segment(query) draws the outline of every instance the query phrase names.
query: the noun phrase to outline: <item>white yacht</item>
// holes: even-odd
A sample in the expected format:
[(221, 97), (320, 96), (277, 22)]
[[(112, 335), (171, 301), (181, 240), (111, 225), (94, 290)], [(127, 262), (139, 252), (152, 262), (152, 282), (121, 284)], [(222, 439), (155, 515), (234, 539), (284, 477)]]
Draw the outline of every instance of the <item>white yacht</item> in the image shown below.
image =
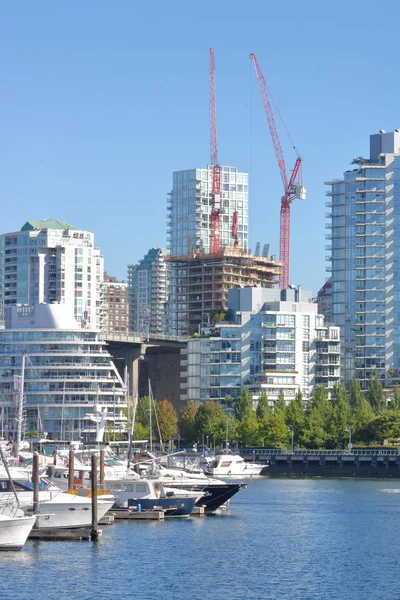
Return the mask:
[(21, 550), (25, 543), (36, 521), (36, 516), (11, 516), (0, 514), (0, 550)]
[[(92, 517), (91, 498), (82, 497), (65, 493), (61, 490), (53, 486), (47, 490), (39, 490), (39, 511), (37, 515), (37, 528), (41, 529), (54, 528), (74, 528), (90, 526)], [(15, 485), (19, 506), (27, 516), (33, 515), (33, 497), (32, 484), (26, 484), (18, 481)], [(98, 521), (112, 508), (114, 502), (114, 498), (110, 499), (98, 499), (97, 503), (98, 509)], [(4, 507), (8, 505), (12, 502), (14, 497), (10, 487), (6, 491), (0, 491), (0, 506)]]
[(217, 455), (212, 459), (207, 462), (204, 471), (207, 475), (211, 475), (212, 477), (235, 478), (248, 478), (260, 476), (266, 468), (266, 465), (255, 463), (247, 462), (239, 455), (228, 453)]

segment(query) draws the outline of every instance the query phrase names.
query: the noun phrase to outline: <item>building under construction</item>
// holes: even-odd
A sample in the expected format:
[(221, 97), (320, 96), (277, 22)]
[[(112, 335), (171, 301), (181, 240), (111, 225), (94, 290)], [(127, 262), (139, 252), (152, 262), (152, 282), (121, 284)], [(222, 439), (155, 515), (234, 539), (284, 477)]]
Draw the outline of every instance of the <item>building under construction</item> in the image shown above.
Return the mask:
[(219, 254), (194, 254), (178, 256), (173, 256), (167, 259), (171, 266), (171, 293), (170, 300), (171, 334), (176, 335), (191, 335), (198, 332), (202, 326), (212, 325), (214, 319), (215, 311), (228, 309), (228, 289), (244, 286), (252, 286), (271, 287), (276, 284), (281, 271), (281, 263), (274, 259), (263, 256), (254, 256), (234, 248), (222, 249)]

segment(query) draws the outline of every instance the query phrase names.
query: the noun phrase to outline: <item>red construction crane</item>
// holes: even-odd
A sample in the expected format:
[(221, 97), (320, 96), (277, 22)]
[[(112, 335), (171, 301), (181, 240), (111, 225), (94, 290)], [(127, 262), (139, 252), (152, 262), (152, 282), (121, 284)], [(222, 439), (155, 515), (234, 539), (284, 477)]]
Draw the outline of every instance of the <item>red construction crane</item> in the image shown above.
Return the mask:
[(210, 235), (210, 253), (220, 253), (220, 224), (221, 202), (221, 168), (218, 163), (217, 133), (216, 116), (215, 74), (214, 52), (211, 47), (209, 57), (209, 87), (210, 109), (210, 142), (211, 164), (213, 168), (212, 177), (212, 203)]
[(239, 246), (238, 235), (238, 215), (237, 211), (234, 211), (233, 215), (232, 228), (231, 234), (234, 239), (234, 247), (238, 247)]
[[(250, 54), (254, 64), (259, 85), (272, 139), (284, 189), (284, 194), (281, 200), (280, 221), (280, 260), (283, 265), (280, 280), (280, 288), (287, 289), (289, 284), (290, 264), (290, 206), (295, 198), (305, 199), (305, 189), (301, 183), (301, 174), (302, 158), (298, 155), (290, 177), (288, 177), (283, 153), (277, 129), (273, 112), (271, 98), (267, 84), (255, 55)], [(292, 141), (293, 148), (297, 151)]]

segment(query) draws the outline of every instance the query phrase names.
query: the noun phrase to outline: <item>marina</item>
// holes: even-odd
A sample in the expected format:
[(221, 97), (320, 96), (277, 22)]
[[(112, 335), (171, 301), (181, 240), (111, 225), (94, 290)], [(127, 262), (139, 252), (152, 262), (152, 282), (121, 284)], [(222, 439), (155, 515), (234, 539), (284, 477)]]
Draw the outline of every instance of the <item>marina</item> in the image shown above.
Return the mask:
[[(244, 598), (251, 600), (286, 598), (294, 600), (319, 600), (323, 598), (357, 598), (390, 600), (397, 585), (397, 562), (399, 531), (398, 523), (400, 482), (326, 480), (280, 480), (260, 479), (250, 482), (246, 490), (233, 498), (229, 509), (206, 518), (144, 522), (120, 521), (105, 529), (96, 543), (28, 541), (22, 552), (0, 554), (0, 591), (5, 599), (11, 589), (13, 600), (25, 600), (28, 588), (31, 600), (68, 599), (72, 590), (79, 590), (80, 600), (116, 598), (125, 600), (134, 596), (145, 600), (167, 597), (177, 600), (197, 600), (229, 594), (233, 600)], [(362, 540), (362, 557), (359, 545), (349, 540)], [(38, 572), (44, 574), (38, 586)]]

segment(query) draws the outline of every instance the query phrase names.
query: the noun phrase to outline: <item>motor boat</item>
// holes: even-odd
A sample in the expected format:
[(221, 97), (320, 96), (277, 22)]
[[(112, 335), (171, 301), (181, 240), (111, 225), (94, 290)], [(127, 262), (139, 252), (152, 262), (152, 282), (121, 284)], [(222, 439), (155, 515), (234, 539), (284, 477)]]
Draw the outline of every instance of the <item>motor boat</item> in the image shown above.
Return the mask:
[[(36, 516), (38, 529), (59, 528), (78, 528), (90, 526), (92, 519), (92, 502), (90, 498), (65, 493), (54, 485), (50, 485), (47, 489), (40, 489), (38, 493), (39, 497), (39, 511)], [(33, 516), (33, 485), (29, 482), (14, 482), (14, 487), (17, 497), (19, 506), (26, 516)], [(9, 480), (0, 481), (0, 508), (8, 505), (13, 498), (13, 491)], [(115, 498), (97, 499), (98, 521), (113, 507)]]
[(25, 543), (36, 521), (36, 516), (9, 516), (4, 514), (0, 514), (0, 550), (21, 550)]
[[(140, 504), (142, 510), (153, 510), (157, 507), (163, 509), (166, 517), (186, 517), (190, 515), (200, 496), (195, 490), (182, 491), (178, 493), (176, 489), (165, 489), (162, 481), (158, 482), (141, 477), (134, 471), (124, 466), (124, 474), (119, 464), (117, 470), (110, 464), (106, 464), (104, 470), (104, 486), (115, 498), (113, 509), (125, 510), (135, 508)], [(90, 486), (90, 468), (77, 460), (74, 464), (74, 479), (73, 484), (78, 496), (80, 489)], [(58, 485), (66, 491), (68, 487), (68, 466), (58, 464), (49, 466), (46, 471), (52, 483)]]
[(208, 460), (204, 469), (205, 474), (213, 477), (234, 478), (249, 478), (261, 476), (262, 472), (266, 467), (265, 465), (256, 463), (245, 462), (243, 458), (239, 455), (231, 453), (226, 453), (224, 454), (216, 455), (215, 458)]
[(165, 517), (188, 517), (192, 512), (197, 501), (201, 495), (192, 491), (187, 492), (170, 488), (165, 488), (161, 481), (158, 481), (140, 478), (135, 481), (127, 480), (107, 480), (106, 485), (117, 498), (113, 510), (120, 510), (124, 511), (134, 509), (139, 510), (163, 510)]
[(229, 483), (206, 476), (204, 472), (197, 469), (195, 465), (191, 464), (188, 471), (175, 466), (174, 468), (173, 464), (182, 465), (181, 459), (175, 460), (175, 456), (169, 456), (168, 468), (154, 461), (147, 470), (147, 478), (153, 477), (160, 481), (165, 487), (174, 489), (180, 493), (189, 491), (199, 493), (201, 497), (196, 501), (196, 506), (203, 506), (206, 513), (212, 513), (221, 507), (226, 506), (232, 497), (241, 490), (247, 488), (246, 484), (241, 482)]

